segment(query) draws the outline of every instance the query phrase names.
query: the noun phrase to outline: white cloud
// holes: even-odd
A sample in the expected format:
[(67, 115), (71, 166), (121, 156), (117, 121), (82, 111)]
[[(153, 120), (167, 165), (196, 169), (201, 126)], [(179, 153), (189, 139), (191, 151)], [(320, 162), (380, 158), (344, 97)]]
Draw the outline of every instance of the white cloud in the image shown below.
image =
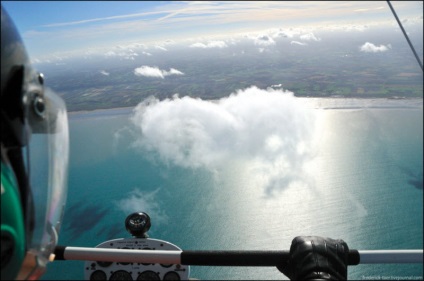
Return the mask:
[(362, 32), (368, 29), (369, 28), (368, 26), (364, 24), (365, 25), (349, 25), (345, 27), (345, 30), (348, 31), (360, 31)]
[(32, 60), (31, 58), (31, 64), (39, 64), (43, 62), (43, 61), (37, 58), (33, 58)]
[(211, 41), (206, 44), (202, 43), (195, 43), (191, 45), (190, 46), (190, 47), (195, 48), (224, 48), (229, 46), (223, 41)]
[(125, 49), (127, 48), (120, 46), (118, 46), (114, 48), (118, 50), (113, 51), (109, 51), (103, 54), (107, 57), (118, 57), (129, 60), (135, 60), (135, 57), (139, 56), (138, 53), (137, 53), (131, 49)]
[(301, 40), (308, 41), (320, 41), (321, 39), (316, 37), (313, 33), (306, 33), (308, 34), (304, 34), (299, 37)]
[(157, 194), (160, 189), (150, 192), (143, 192), (138, 189), (135, 189), (127, 194), (127, 197), (115, 202), (114, 202), (117, 207), (127, 215), (131, 213), (138, 212), (142, 211), (147, 213), (151, 218), (154, 218), (154, 222), (159, 225), (168, 223), (168, 217), (161, 208), (161, 207)]
[(166, 48), (160, 45), (156, 45), (155, 48), (160, 50), (167, 51), (168, 51)]
[(284, 30), (280, 29), (278, 31), (273, 34), (274, 39), (275, 38), (278, 37), (293, 38), (296, 33), (297, 35), (297, 32), (292, 31), (288, 30)]
[(194, 48), (208, 48), (206, 47), (208, 46), (203, 43), (198, 42), (198, 43), (191, 44), (189, 47)]
[(103, 70), (101, 71), (100, 72), (100, 73), (106, 76), (109, 76), (111, 74), (109, 73), (104, 70)]
[(313, 111), (304, 107), (291, 92), (271, 89), (263, 90), (256, 87), (251, 87), (244, 90), (240, 90), (228, 97), (215, 101), (207, 101), (187, 97), (168, 99), (160, 101), (153, 97), (141, 103), (135, 108), (132, 121), (136, 128), (137, 139), (133, 145), (145, 153), (149, 151), (153, 153), (157, 159), (188, 168), (204, 167), (217, 173), (233, 161), (240, 161), (249, 170), (250, 174), (263, 179), (263, 187), (270, 189), (307, 181), (307, 177), (304, 170), (304, 165), (311, 155), (311, 140), (315, 127)]
[(148, 52), (143, 51), (142, 54), (149, 56), (152, 56), (152, 54)]
[(269, 36), (267, 35), (260, 35), (255, 38), (254, 39), (254, 44), (257, 45), (262, 46), (266, 46), (275, 45), (275, 41)]
[(164, 76), (171, 75), (184, 75), (184, 73), (176, 69), (172, 68), (170, 68), (170, 71), (163, 71), (164, 75)]
[(165, 40), (164, 44), (167, 45), (175, 44), (175, 41), (171, 39), (166, 39), (168, 40)]
[(137, 76), (143, 76), (147, 77), (160, 78), (164, 79), (166, 77), (164, 76), (177, 75), (184, 75), (184, 73), (176, 69), (172, 68), (171, 67), (169, 71), (162, 70), (157, 67), (143, 66), (140, 67), (135, 69), (134, 70), (134, 74)]
[(308, 44), (297, 41), (291, 41), (290, 44), (293, 45), (294, 44), (304, 46)]
[(210, 41), (212, 42), (208, 42), (207, 47), (210, 48), (223, 48), (228, 47), (226, 43), (223, 41)]
[(374, 52), (372, 53), (379, 52), (383, 52), (388, 51), (391, 47), (391, 45), (389, 43), (387, 46), (383, 45), (377, 46), (372, 43), (368, 42), (365, 43), (365, 44), (360, 47), (360, 51), (365, 52)]
[(156, 67), (142, 66), (140, 67), (135, 69), (134, 72), (135, 75), (138, 76), (152, 77), (161, 78), (163, 79), (164, 77), (162, 70)]
[(367, 12), (375, 10), (380, 10), (385, 8), (382, 6), (377, 6), (379, 7), (365, 8), (359, 8), (352, 11), (357, 12)]
[(113, 51), (109, 51), (105, 53), (105, 56), (116, 56), (117, 54)]
[(142, 49), (146, 49), (147, 47), (145, 44), (141, 43), (133, 43), (129, 45), (128, 44), (128, 48)]

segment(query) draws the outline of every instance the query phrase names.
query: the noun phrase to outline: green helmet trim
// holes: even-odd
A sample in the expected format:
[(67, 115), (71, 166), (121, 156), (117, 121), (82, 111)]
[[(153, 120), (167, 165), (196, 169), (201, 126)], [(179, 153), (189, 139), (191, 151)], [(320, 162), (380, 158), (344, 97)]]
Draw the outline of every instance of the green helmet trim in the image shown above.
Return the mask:
[(19, 191), (17, 182), (10, 166), (1, 161), (1, 280), (11, 280), (15, 279), (21, 267), (25, 254), (25, 231), (23, 211), (22, 211)]

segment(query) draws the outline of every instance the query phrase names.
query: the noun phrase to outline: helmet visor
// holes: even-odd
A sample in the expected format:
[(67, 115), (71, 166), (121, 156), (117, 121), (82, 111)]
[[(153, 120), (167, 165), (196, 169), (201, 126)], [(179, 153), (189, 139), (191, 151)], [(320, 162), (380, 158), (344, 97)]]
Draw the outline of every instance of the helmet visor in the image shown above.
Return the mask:
[(30, 263), (24, 262), (24, 266), (26, 265), (33, 269), (25, 269), (25, 276), (19, 276), (26, 279), (32, 279), (31, 274), (39, 275), (45, 265), (52, 259), (51, 255), (54, 251), (57, 241), (66, 200), (67, 188), (67, 174), (69, 154), (69, 136), (67, 114), (65, 104), (62, 99), (51, 90), (47, 88), (44, 92), (43, 96), (37, 95), (33, 96), (29, 106), (29, 127), (32, 132), (31, 139), (28, 146), (29, 151), (27, 155), (26, 163), (28, 170), (34, 209), (32, 210), (33, 224), (33, 233), (32, 238), (27, 248), (29, 254), (32, 258)]

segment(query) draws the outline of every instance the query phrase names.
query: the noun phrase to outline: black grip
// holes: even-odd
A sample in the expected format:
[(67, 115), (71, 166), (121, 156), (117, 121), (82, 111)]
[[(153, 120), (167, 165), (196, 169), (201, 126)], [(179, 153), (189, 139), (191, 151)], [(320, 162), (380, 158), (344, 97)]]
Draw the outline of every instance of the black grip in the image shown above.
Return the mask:
[(67, 246), (59, 246), (59, 245), (55, 247), (55, 251), (54, 252), (55, 256), (55, 260), (65, 260), (64, 255), (66, 247)]
[(181, 263), (184, 265), (216, 266), (274, 266), (283, 260), (287, 259), (289, 255), (289, 251), (183, 251), (181, 254)]
[[(289, 258), (289, 251), (183, 251), (181, 254), (181, 264), (186, 265), (209, 266), (276, 266), (286, 262)], [(348, 265), (358, 265), (360, 261), (360, 256), (358, 250), (349, 250)]]
[(360, 262), (360, 255), (358, 251), (359, 250), (349, 250), (348, 261), (348, 265), (358, 265)]

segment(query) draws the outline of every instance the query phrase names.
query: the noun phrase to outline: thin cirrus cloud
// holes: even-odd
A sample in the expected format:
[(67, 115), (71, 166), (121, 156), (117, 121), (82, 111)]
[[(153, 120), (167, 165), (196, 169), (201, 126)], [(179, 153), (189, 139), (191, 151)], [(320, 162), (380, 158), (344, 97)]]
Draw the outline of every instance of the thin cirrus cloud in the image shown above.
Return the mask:
[(386, 45), (383, 45), (377, 46), (372, 43), (368, 42), (367, 42), (360, 47), (360, 51), (365, 52), (375, 53), (379, 52), (383, 52), (388, 51), (391, 47), (391, 45), (390, 44)]
[[(281, 12), (288, 11), (291, 13), (297, 12), (297, 15), (303, 15), (307, 12), (315, 16), (322, 14), (327, 16), (328, 13), (339, 15), (342, 13), (350, 14), (353, 8), (357, 12), (361, 12), (373, 10), (379, 10), (384, 8), (380, 4), (370, 3), (366, 5), (362, 4), (350, 3), (349, 5), (337, 3), (333, 3), (323, 4), (324, 3), (315, 4), (311, 2), (307, 3), (296, 3), (296, 7), (291, 3), (277, 2), (273, 3), (265, 2), (255, 2), (239, 3), (235, 2), (221, 3), (204, 1), (206, 2), (187, 2), (171, 3), (163, 6), (157, 5), (156, 10), (137, 13), (133, 13), (111, 16), (64, 22), (54, 23), (42, 25), (41, 27), (56, 27), (82, 25), (95, 22), (104, 22), (137, 18), (144, 18), (148, 16), (156, 16), (155, 21), (158, 22), (177, 17), (186, 18), (189, 16), (198, 16), (199, 14), (208, 15), (208, 19), (213, 19), (220, 15), (227, 15), (228, 18), (232, 18), (236, 15), (240, 18), (248, 18), (255, 20), (252, 16), (253, 11), (257, 15), (263, 15), (258, 12), (268, 11), (267, 16), (275, 14), (276, 17), (281, 16)], [(327, 13), (320, 13), (319, 11), (326, 11)], [(270, 10), (275, 8), (275, 11)], [(262, 21), (262, 18), (257, 19)], [(369, 6), (365, 8), (362, 7)]]
[(134, 13), (130, 14), (122, 15), (106, 17), (94, 18), (85, 20), (56, 23), (48, 24), (40, 26), (43, 27), (60, 27), (64, 26), (81, 25), (94, 22), (104, 21), (108, 21), (121, 19), (136, 18), (148, 16), (152, 15), (168, 13), (170, 11), (157, 11), (155, 12)]
[(184, 73), (176, 69), (172, 68), (171, 67), (169, 71), (159, 69), (158, 67), (142, 66), (141, 67), (134, 69), (134, 74), (137, 76), (141, 76), (155, 78), (159, 78), (163, 79), (167, 76), (176, 75), (184, 75)]

